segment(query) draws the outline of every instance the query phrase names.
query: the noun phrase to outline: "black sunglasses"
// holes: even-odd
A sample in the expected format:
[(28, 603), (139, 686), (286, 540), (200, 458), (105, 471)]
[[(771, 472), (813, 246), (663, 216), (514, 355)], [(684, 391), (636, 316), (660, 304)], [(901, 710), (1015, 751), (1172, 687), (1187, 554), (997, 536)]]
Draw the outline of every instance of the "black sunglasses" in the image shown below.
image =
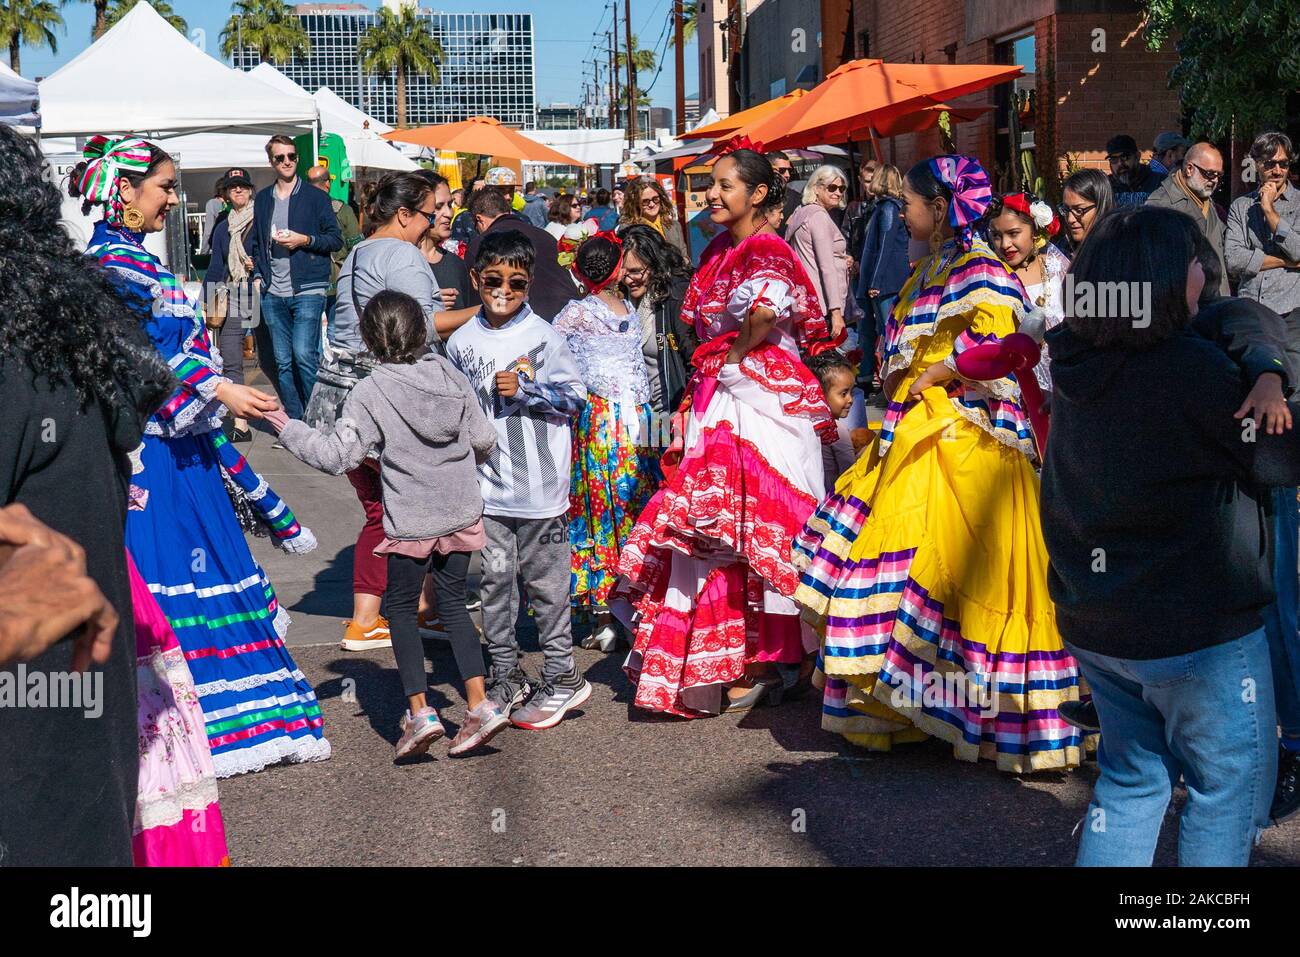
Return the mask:
[(296, 162), (298, 158), (298, 154), (295, 152), (291, 152), (286, 154), (280, 154), (273, 157), (274, 162), (277, 164), (287, 161)]
[(1208, 170), (1193, 162), (1188, 165), (1191, 165), (1209, 182), (1214, 183), (1219, 181), (1224, 175), (1223, 171), (1218, 171)]
[(1276, 168), (1284, 170), (1289, 170), (1291, 166), (1291, 162), (1286, 159), (1281, 160), (1267, 160), (1260, 164), (1261, 168), (1266, 171)]
[[(500, 288), (506, 283), (502, 276), (483, 276), (480, 283), (487, 289), (495, 289)], [(517, 277), (509, 279), (509, 287), (511, 291), (518, 292), (526, 291), (528, 287), (528, 281)]]

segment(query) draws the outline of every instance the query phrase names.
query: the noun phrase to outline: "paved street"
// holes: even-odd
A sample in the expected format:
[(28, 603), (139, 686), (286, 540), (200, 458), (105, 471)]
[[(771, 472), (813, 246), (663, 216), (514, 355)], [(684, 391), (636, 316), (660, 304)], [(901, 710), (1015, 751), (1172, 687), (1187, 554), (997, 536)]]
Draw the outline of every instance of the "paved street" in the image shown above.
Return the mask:
[[(1070, 863), (1095, 769), (1021, 779), (952, 760), (948, 748), (934, 742), (883, 755), (859, 752), (819, 729), (816, 704), (811, 700), (733, 717), (688, 722), (655, 718), (630, 710), (630, 688), (618, 667), (622, 659), (579, 650), (579, 663), (596, 690), (590, 702), (553, 731), (506, 730), (480, 756), (449, 760), (442, 742), (416, 763), (395, 767), (391, 754), (403, 702), (390, 650), (360, 655), (339, 650), (340, 620), (349, 615), (351, 553), (361, 514), (349, 482), (310, 471), (259, 433), (249, 455), (320, 539), (320, 549), (306, 557), (283, 556), (261, 540), (254, 547), (295, 621), (288, 636), (295, 658), (317, 689), (335, 756), (321, 764), (277, 768), (222, 782), (220, 796), (236, 865), (487, 864), (792, 864), (1029, 865)], [(446, 643), (428, 641), (432, 703), (454, 725), (464, 713), (452, 656)], [(1267, 865), (1300, 864), (1300, 821), (1268, 832), (1256, 860)], [(1158, 861), (1174, 864), (1169, 827)], [(535, 643), (525, 643), (532, 671), (541, 662)]]

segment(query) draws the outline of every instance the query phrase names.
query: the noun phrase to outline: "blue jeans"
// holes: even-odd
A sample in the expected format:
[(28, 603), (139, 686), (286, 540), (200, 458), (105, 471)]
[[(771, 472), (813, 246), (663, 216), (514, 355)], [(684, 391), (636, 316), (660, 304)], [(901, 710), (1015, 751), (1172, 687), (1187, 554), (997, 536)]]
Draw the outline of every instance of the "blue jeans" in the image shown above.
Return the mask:
[(865, 386), (870, 386), (872, 374), (877, 372), (874, 356), (879, 340), (883, 338), (885, 323), (897, 300), (897, 294), (882, 294), (876, 297), (864, 296), (857, 300), (862, 313), (858, 323), (859, 342), (863, 351), (863, 360), (860, 370), (860, 379), (864, 385), (864, 393), (870, 391)]
[(1297, 619), (1300, 602), (1300, 581), (1298, 577), (1298, 539), (1300, 535), (1300, 512), (1294, 487), (1273, 489), (1275, 514), (1274, 521), (1274, 558), (1273, 573), (1276, 601), (1264, 611), (1265, 629), (1270, 649), (1277, 709), (1277, 723), (1288, 737), (1300, 736), (1300, 689), (1296, 683), (1300, 673), (1300, 624)]
[(326, 299), (325, 294), (300, 294), (292, 297), (265, 295), (262, 299), (262, 323), (267, 326), (274, 351), (277, 389), (287, 415), (295, 419), (301, 419), (315, 382), (321, 353), (321, 321)]
[(1267, 640), (1261, 628), (1241, 638), (1193, 653), (1152, 660), (1119, 659), (1069, 646), (1091, 688), (1102, 726), (1098, 757), (1100, 773), (1082, 830), (1077, 866), (1150, 866), (1167, 806), (1181, 776), (1189, 794), (1180, 816), (1179, 866), (1247, 866), (1258, 828), (1266, 827), (1275, 782), (1277, 754), (1273, 687)]

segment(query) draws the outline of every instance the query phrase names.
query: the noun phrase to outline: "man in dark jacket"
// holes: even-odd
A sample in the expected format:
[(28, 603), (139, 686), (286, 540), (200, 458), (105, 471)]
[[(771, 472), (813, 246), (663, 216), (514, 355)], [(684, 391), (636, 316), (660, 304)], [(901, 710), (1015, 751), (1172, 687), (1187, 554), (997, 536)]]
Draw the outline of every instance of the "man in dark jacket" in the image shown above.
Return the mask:
[(327, 194), (306, 184), (297, 175), (298, 158), (292, 138), (278, 134), (269, 141), (265, 149), (278, 179), (272, 188), (260, 191), (255, 198), (252, 249), (256, 277), (262, 288), (261, 321), (257, 328), (259, 364), (274, 384), (288, 416), (301, 419), (315, 382), (321, 347), (321, 322), (331, 278), (332, 254), (343, 247), (342, 233)]
[(568, 302), (578, 297), (578, 289), (567, 271), (559, 265), (556, 241), (546, 230), (539, 229), (511, 210), (509, 200), (500, 192), (494, 189), (482, 189), (472, 195), (468, 211), (477, 226), (478, 234), (469, 245), (465, 262), (473, 263), (483, 236), (489, 232), (515, 230), (525, 235), (534, 246), (536, 266), (529, 296), (529, 304), (535, 313), (548, 322), (552, 322)]
[(1126, 135), (1118, 135), (1109, 140), (1106, 146), (1106, 156), (1111, 170), (1110, 181), (1117, 206), (1142, 206), (1148, 197), (1162, 182), (1162, 177), (1141, 161), (1141, 155), (1133, 137)]

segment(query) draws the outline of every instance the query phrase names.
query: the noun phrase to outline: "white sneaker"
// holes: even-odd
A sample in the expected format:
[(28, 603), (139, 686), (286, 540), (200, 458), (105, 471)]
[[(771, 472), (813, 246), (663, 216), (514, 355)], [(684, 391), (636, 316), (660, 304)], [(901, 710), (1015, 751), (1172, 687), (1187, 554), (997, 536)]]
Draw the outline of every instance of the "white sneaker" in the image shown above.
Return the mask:
[(580, 644), (583, 649), (598, 649), (607, 654), (617, 649), (618, 635), (612, 624), (604, 626), (583, 639)]

